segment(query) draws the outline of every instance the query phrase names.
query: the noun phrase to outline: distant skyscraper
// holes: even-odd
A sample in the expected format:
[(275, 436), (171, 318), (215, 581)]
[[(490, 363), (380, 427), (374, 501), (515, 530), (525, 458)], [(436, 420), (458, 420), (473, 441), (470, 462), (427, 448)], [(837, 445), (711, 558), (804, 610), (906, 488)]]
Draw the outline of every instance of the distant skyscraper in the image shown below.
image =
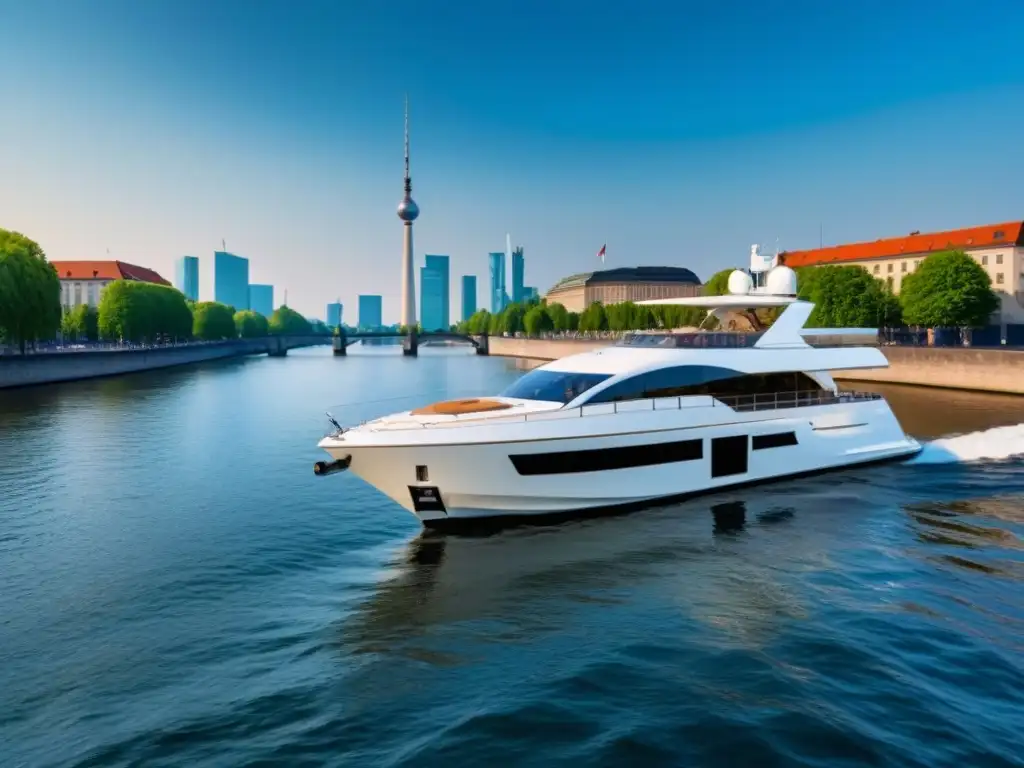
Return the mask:
[(421, 324), (424, 331), (447, 330), (450, 322), (449, 281), (449, 257), (445, 255), (425, 255), (426, 265), (421, 268)]
[(511, 263), (512, 277), (512, 302), (522, 302), (526, 300), (524, 289), (524, 270), (525, 266), (523, 248), (519, 247), (512, 251)]
[(523, 289), (523, 301), (527, 302), (539, 299), (539, 293), (537, 287), (525, 286)]
[(192, 301), (198, 301), (199, 291), (199, 279), (198, 275), (199, 261), (197, 257), (191, 256), (183, 256), (177, 260), (176, 267), (176, 274), (175, 287), (184, 294), (185, 298)]
[(358, 328), (363, 329), (374, 330), (382, 327), (382, 297), (379, 295), (360, 295), (358, 298)]
[(273, 292), (274, 290), (272, 285), (260, 284), (249, 284), (249, 309), (262, 315), (268, 318), (273, 314), (274, 309)]
[(343, 309), (343, 305), (339, 302), (327, 304), (326, 311), (326, 322), (328, 326), (336, 327), (342, 325)]
[(468, 320), (477, 310), (477, 284), (475, 275), (462, 276), (462, 312), (461, 319), (464, 321)]
[(214, 251), (214, 291), (215, 301), (232, 306), (237, 311), (249, 309), (249, 260), (223, 251)]
[(397, 214), (404, 224), (404, 242), (402, 262), (402, 299), (400, 323), (409, 327), (416, 325), (415, 281), (413, 255), (413, 222), (419, 215), (418, 205), (411, 198), (412, 185), (410, 173), (409, 144), (409, 119), (408, 100), (406, 97), (405, 106), (405, 160), (404, 197), (397, 210)]
[(505, 287), (505, 254), (501, 252), (493, 252), (489, 254), (490, 278), (490, 310), (493, 315), (502, 311), (507, 301), (507, 295)]

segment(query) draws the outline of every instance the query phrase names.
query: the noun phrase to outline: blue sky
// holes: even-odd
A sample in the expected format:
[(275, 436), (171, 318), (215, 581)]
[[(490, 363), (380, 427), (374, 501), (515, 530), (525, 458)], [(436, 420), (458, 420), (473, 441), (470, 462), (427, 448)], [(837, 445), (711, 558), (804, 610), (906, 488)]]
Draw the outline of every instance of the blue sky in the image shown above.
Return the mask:
[(178, 255), (201, 256), (201, 294), (212, 295), (212, 251), (221, 244), (251, 259), (251, 281), (275, 284), (277, 301), (322, 318), (325, 304), (339, 296), (352, 323), (359, 293), (383, 293), (385, 320), (397, 320), (402, 226), (393, 212), (401, 196), (403, 95), (411, 100), (414, 196), (423, 211), (416, 225), (417, 267), (427, 252), (452, 255), (452, 316), (460, 312), (459, 275), (477, 273), (480, 304), (487, 298), (487, 251), (503, 250), (506, 231), (526, 248), (526, 281), (543, 291), (564, 274), (596, 268), (598, 247), (608, 243), (608, 266), (670, 264), (691, 267), (701, 278), (746, 260), (751, 242), (794, 249), (832, 243), (1024, 217), (1024, 60), (1015, 41), (1024, 24), (1024, 2), (934, 0), (646, 2), (387, 3), (332, 0), (91, 0), (0, 0), (5, 57), (0, 83), (5, 115), (0, 125), (0, 224), (38, 239), (51, 259), (117, 258), (155, 268), (171, 280)]

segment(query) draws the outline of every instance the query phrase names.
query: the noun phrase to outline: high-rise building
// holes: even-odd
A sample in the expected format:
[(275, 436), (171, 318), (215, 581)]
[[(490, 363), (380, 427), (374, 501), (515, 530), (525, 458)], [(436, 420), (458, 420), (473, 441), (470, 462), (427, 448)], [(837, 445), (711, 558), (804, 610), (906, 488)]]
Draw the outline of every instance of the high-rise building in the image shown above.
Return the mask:
[(272, 285), (262, 284), (249, 284), (249, 309), (262, 315), (268, 318), (273, 314), (274, 308), (273, 294), (274, 290)]
[(184, 294), (185, 298), (192, 301), (198, 301), (199, 291), (199, 261), (197, 257), (191, 256), (183, 256), (176, 261), (176, 274), (175, 287)]
[(232, 306), (237, 311), (249, 309), (249, 264), (248, 259), (223, 251), (214, 251), (214, 293), (215, 301)]
[(534, 301), (539, 299), (539, 293), (537, 287), (528, 286), (523, 287), (523, 301), (526, 302)]
[(383, 326), (382, 319), (382, 297), (379, 295), (360, 295), (358, 298), (358, 325), (359, 329), (374, 330), (378, 329)]
[(512, 302), (524, 302), (526, 298), (524, 291), (524, 270), (525, 266), (523, 248), (518, 246), (512, 253), (512, 262), (511, 266), (512, 276)]
[(449, 257), (445, 255), (425, 255), (425, 266), (421, 268), (421, 325), (424, 331), (448, 330), (450, 321), (449, 282)]
[(461, 280), (462, 288), (462, 310), (461, 319), (466, 322), (477, 310), (477, 284), (475, 275), (464, 275)]
[(492, 314), (500, 313), (504, 308), (507, 302), (507, 295), (505, 287), (505, 254), (501, 252), (491, 252), (489, 256), (490, 278), (490, 310)]
[(326, 309), (326, 323), (328, 326), (337, 327), (342, 324), (343, 310), (343, 306), (340, 302), (328, 303)]
[(419, 216), (419, 209), (411, 196), (412, 186), (410, 172), (409, 143), (409, 117), (408, 100), (406, 97), (405, 106), (405, 160), (404, 197), (397, 210), (398, 217), (403, 221), (404, 241), (402, 264), (401, 324), (412, 328), (416, 323), (415, 280), (413, 261), (413, 221)]

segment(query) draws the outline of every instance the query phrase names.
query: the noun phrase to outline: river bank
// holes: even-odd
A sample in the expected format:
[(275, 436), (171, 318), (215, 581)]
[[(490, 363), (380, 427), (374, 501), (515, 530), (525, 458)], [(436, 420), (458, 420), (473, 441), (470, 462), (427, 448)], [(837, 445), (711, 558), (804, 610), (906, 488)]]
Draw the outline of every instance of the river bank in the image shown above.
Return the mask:
[[(862, 370), (841, 370), (833, 372), (836, 378), (842, 380), (898, 384), (995, 393), (1024, 394), (1024, 350), (995, 348), (886, 346), (881, 348), (889, 362), (889, 368)], [(608, 346), (615, 342), (606, 340), (534, 339), (491, 337), (490, 342), (490, 355), (517, 358), (537, 364)]]

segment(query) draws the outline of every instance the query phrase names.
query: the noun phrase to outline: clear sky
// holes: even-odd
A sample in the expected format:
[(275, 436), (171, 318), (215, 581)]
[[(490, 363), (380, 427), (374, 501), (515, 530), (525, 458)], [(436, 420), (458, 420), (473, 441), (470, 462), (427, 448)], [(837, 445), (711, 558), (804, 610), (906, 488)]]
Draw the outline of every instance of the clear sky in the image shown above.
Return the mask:
[(383, 294), (385, 322), (398, 320), (402, 234), (395, 208), (402, 195), (402, 96), (411, 99), (414, 196), (423, 211), (415, 226), (416, 267), (427, 253), (451, 254), (452, 317), (457, 320), (461, 274), (477, 274), (480, 306), (487, 302), (487, 251), (504, 250), (505, 232), (526, 249), (526, 281), (543, 291), (565, 274), (599, 268), (596, 251), (607, 242), (607, 266), (676, 265), (691, 267), (703, 280), (721, 268), (745, 263), (752, 242), (795, 249), (825, 244), (1024, 218), (1024, 56), (1017, 41), (1024, 26), (1024, 3), (1017, 0), (722, 0), (694, 2), (519, 0), (510, 3), (307, 0), (0, 0), (4, 61), (0, 71), (0, 225), (37, 238), (51, 259), (118, 258), (154, 268), (171, 280), (178, 255), (201, 256), (201, 298), (212, 297), (212, 251), (221, 245), (251, 259), (250, 280), (273, 285), (306, 315), (324, 317), (326, 303), (341, 297), (347, 322), (354, 322), (358, 293)]

